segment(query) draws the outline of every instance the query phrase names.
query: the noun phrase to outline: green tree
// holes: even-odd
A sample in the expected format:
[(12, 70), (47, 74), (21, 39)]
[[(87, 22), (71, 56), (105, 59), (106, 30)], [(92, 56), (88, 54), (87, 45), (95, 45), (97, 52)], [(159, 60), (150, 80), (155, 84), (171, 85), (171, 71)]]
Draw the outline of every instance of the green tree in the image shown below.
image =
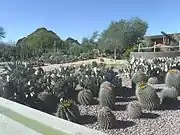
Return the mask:
[(0, 27), (0, 39), (5, 38), (5, 32), (3, 27)]
[(67, 49), (65, 45), (64, 41), (61, 40), (59, 36), (58, 36), (52, 31), (50, 31), (45, 28), (40, 28), (36, 30), (36, 31), (24, 38), (23, 37), (23, 41), (21, 38), (17, 43), (17, 47), (19, 45), (21, 46), (22, 44), (25, 45), (31, 49), (35, 51), (37, 51), (38, 48), (38, 52), (44, 52), (48, 50), (52, 50), (54, 47), (54, 42), (56, 42), (56, 47), (61, 49)]
[(148, 27), (148, 26), (147, 22), (144, 21), (139, 18), (132, 18), (134, 19), (126, 20), (122, 19), (118, 21), (112, 22), (107, 29), (103, 31), (100, 37), (99, 42), (99, 47), (102, 49), (106, 49), (115, 51), (114, 52), (114, 59), (116, 60), (117, 53), (116, 55), (117, 50), (119, 50), (123, 51), (137, 44), (138, 39), (142, 39), (145, 34)]
[(67, 53), (71, 55), (77, 56), (81, 56), (80, 55), (83, 51), (82, 47), (79, 45), (74, 45), (69, 48)]

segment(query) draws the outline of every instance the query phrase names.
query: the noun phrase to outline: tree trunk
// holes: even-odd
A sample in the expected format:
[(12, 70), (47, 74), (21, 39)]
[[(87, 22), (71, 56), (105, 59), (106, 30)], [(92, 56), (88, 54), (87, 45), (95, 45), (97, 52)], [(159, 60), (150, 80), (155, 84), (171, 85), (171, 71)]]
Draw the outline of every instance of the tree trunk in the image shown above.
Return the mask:
[(116, 62), (117, 52), (116, 54), (116, 49), (114, 49), (114, 58)]

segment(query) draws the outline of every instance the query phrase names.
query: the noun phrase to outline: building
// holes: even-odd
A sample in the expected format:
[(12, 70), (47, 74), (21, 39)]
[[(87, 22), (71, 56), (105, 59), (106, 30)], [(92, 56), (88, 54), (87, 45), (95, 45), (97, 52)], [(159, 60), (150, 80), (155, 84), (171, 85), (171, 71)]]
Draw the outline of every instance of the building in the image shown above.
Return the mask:
[(166, 34), (165, 32), (161, 32), (162, 34), (163, 35), (158, 35), (148, 36), (146, 37), (150, 38), (151, 41), (155, 44), (160, 44), (169, 45), (173, 42), (179, 42), (177, 41), (173, 38), (173, 35), (175, 34)]

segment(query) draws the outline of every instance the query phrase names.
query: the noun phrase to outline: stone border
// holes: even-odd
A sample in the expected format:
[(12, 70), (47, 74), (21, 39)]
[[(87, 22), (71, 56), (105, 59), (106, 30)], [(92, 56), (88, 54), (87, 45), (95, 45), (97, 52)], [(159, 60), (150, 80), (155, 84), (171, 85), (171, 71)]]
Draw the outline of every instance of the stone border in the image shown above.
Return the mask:
[(2, 98), (0, 98), (0, 105), (10, 109), (22, 115), (31, 119), (33, 119), (41, 123), (47, 124), (46, 125), (58, 130), (65, 132), (71, 135), (106, 135), (106, 134), (96, 130), (91, 129), (81, 125), (68, 121), (64, 120), (48, 114), (32, 108), (28, 107), (12, 101)]

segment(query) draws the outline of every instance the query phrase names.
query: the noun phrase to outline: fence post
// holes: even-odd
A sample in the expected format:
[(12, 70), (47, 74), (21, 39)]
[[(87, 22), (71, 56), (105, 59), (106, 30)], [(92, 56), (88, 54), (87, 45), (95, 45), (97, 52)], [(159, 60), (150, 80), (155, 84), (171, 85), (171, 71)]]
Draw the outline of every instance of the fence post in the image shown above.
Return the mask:
[(180, 40), (179, 42), (179, 52), (180, 50)]
[(138, 46), (138, 53), (140, 50), (140, 43)]

